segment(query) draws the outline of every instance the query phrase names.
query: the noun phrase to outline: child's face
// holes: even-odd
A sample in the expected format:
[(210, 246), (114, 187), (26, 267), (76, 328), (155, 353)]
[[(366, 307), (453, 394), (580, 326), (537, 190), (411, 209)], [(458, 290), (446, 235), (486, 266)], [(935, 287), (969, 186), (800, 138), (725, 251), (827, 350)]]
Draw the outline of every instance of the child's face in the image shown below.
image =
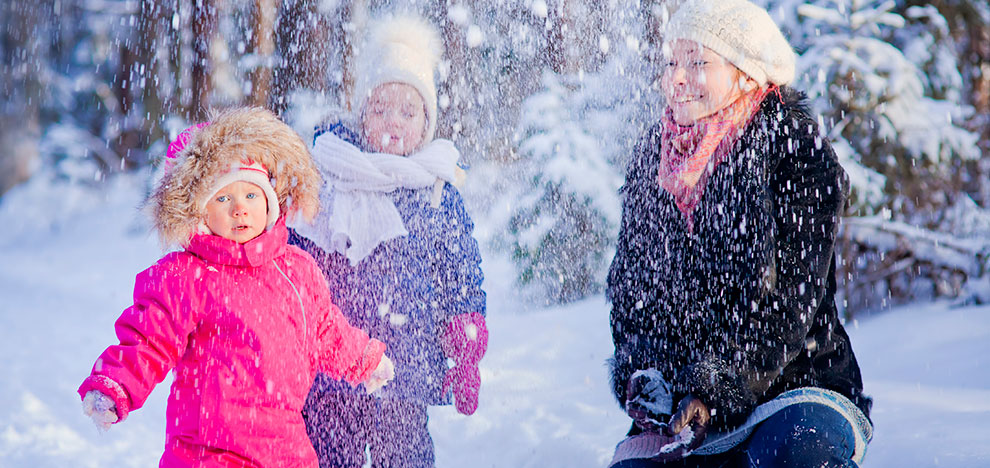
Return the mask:
[(264, 230), (267, 224), (267, 200), (266, 196), (261, 188), (249, 182), (241, 181), (235, 181), (219, 190), (206, 204), (206, 224), (215, 235), (241, 243), (244, 243), (260, 235)]
[(406, 156), (417, 149), (423, 141), (426, 125), (426, 115), (424, 101), (416, 89), (410, 85), (402, 83), (386, 83), (375, 88), (368, 99), (363, 113), (361, 124), (365, 142), (372, 151)]

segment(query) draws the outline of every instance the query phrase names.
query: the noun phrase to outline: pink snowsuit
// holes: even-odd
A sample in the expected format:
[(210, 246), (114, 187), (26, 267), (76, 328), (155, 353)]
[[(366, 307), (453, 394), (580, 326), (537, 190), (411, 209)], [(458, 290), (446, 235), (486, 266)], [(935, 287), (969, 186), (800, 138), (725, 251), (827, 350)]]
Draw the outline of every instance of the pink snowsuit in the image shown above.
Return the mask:
[(114, 325), (120, 344), (106, 348), (79, 389), (80, 396), (95, 388), (114, 399), (121, 422), (130, 410), (141, 407), (152, 390), (174, 367), (174, 378), (167, 406), (166, 444), (160, 467), (316, 467), (317, 457), (306, 433), (301, 410), (317, 371), (355, 383), (366, 380), (381, 359), (386, 346), (350, 324), (332, 302), (325, 279), (312, 258), (297, 247), (288, 245), (284, 219), (270, 230), (243, 245), (214, 235), (195, 235), (185, 251), (168, 254), (136, 278), (134, 305), (125, 310)]

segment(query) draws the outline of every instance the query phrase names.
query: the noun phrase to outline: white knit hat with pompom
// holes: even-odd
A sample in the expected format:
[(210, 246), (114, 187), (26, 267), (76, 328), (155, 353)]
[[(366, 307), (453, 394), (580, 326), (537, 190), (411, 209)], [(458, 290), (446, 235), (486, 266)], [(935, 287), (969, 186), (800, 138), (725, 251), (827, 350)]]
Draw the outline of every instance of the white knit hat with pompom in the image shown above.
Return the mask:
[(746, 0), (688, 0), (677, 9), (664, 29), (664, 42), (669, 42), (680, 39), (695, 41), (723, 57), (761, 85), (768, 83), (784, 86), (794, 80), (796, 57), (790, 45), (766, 10)]
[(383, 18), (369, 25), (367, 36), (356, 53), (354, 92), (351, 97), (351, 108), (359, 114), (364, 111), (364, 107), (373, 90), (383, 84), (395, 82), (411, 85), (416, 89), (424, 100), (427, 116), (427, 122), (423, 142), (431, 142), (436, 128), (437, 114), (437, 89), (434, 80), (434, 74), (442, 54), (442, 43), (436, 28), (422, 18), (406, 15), (397, 15)]

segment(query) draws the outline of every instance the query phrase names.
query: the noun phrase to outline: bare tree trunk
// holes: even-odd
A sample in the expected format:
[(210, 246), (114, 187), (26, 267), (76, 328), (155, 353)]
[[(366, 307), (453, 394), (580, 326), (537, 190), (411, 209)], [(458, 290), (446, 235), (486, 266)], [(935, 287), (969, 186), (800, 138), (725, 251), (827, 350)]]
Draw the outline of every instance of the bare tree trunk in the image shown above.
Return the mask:
[(181, 19), (177, 22), (170, 19), (181, 18), (180, 12), (182, 0), (175, 0), (160, 4), (164, 21), (163, 46), (167, 48), (167, 60), (164, 65), (163, 78), (168, 79), (171, 86), (167, 87), (161, 86), (162, 92), (167, 97), (162, 100), (163, 112), (166, 114), (188, 116), (188, 105), (191, 100), (191, 93), (185, 85), (191, 82), (188, 78), (188, 67), (183, 66), (182, 52), (184, 47), (181, 32), (184, 28)]
[[(337, 36), (343, 34), (342, 27), (332, 29), (318, 11), (319, 2), (315, 0), (295, 0), (285, 2), (278, 20), (276, 45), (280, 59), (277, 64), (271, 93), (267, 102), (269, 107), (277, 113), (282, 113), (289, 104), (289, 97), (296, 88), (303, 87), (318, 90), (325, 90), (329, 87), (326, 78), (329, 72), (329, 58), (332, 48), (340, 46), (344, 40), (335, 40)], [(346, 21), (346, 16), (339, 21), (342, 26)], [(341, 9), (346, 13), (348, 6)]]
[(193, 46), (192, 81), (192, 94), (187, 116), (193, 120), (203, 120), (210, 103), (212, 61), (210, 48), (214, 35), (217, 21), (214, 0), (194, 0), (192, 18)]
[(142, 0), (138, 3), (137, 22), (131, 40), (123, 42), (120, 46), (119, 57), (120, 70), (113, 84), (113, 91), (119, 103), (118, 114), (112, 117), (120, 120), (120, 133), (112, 137), (110, 144), (112, 151), (120, 158), (107, 170), (116, 171), (149, 164), (147, 149), (152, 141), (162, 138), (164, 134), (159, 124), (162, 119), (161, 104), (154, 78), (157, 70), (156, 55), (161, 8), (152, 0)]
[(339, 50), (341, 61), (341, 72), (338, 91), (339, 104), (342, 109), (349, 109), (348, 98), (353, 89), (354, 83), (352, 66), (354, 51), (353, 43), (355, 39), (355, 31), (346, 29), (343, 25), (351, 23), (354, 15), (355, 8), (364, 8), (360, 1), (347, 4), (340, 9), (338, 22), (328, 25), (329, 34)]
[(0, 30), (0, 91), (5, 97), (0, 106), (0, 196), (16, 185), (28, 179), (40, 161), (39, 142), (40, 138), (39, 105), (41, 86), (39, 79), (46, 58), (43, 52), (42, 31), (43, 13), (52, 7), (48, 2), (3, 2), (0, 6), (0, 16), (5, 24)]
[(278, 10), (274, 0), (256, 0), (255, 5), (253, 30), (251, 50), (259, 61), (255, 66), (254, 70), (250, 72), (251, 91), (247, 101), (254, 106), (264, 106), (268, 104), (271, 92), (272, 76), (272, 67), (271, 62), (274, 57), (275, 49), (275, 23)]
[(120, 71), (115, 75), (115, 79), (113, 83), (113, 91), (119, 104), (118, 110), (123, 115), (128, 114), (134, 105), (135, 98), (132, 92), (135, 87), (135, 82), (140, 76), (140, 57), (135, 49), (141, 41), (140, 39), (121, 46), (119, 53), (119, 61)]
[(144, 130), (146, 137), (141, 147), (147, 148), (152, 142), (165, 138), (165, 131), (161, 126), (165, 113), (164, 104), (159, 91), (161, 85), (158, 80), (159, 74), (162, 70), (162, 65), (158, 59), (158, 50), (161, 43), (160, 36), (162, 32), (164, 13), (162, 6), (155, 0), (142, 0), (139, 18), (138, 53), (139, 61), (142, 65), (136, 76), (145, 123)]
[[(547, 45), (546, 56), (547, 62), (551, 69), (556, 73), (565, 73), (576, 67), (569, 62), (565, 46), (565, 40), (564, 33), (567, 27), (565, 19), (561, 13), (562, 8), (558, 8), (554, 5), (548, 9), (548, 19), (551, 25), (547, 32)], [(567, 0), (559, 0), (565, 4)]]
[(550, 67), (555, 73), (574, 73), (583, 71), (588, 72), (598, 70), (604, 62), (606, 54), (610, 47), (607, 30), (606, 32), (608, 8), (600, 8), (596, 0), (560, 0), (548, 10), (548, 16), (552, 27), (548, 30), (547, 55)]
[[(466, 43), (466, 29), (448, 19), (449, 7), (446, 2), (438, 2), (437, 14), (441, 27), (441, 32), (444, 45), (444, 59), (449, 62), (448, 72), (445, 80), (438, 88), (438, 93), (446, 98), (438, 100), (437, 134), (456, 140), (461, 134), (465, 133), (465, 122), (469, 122), (473, 119), (467, 118), (473, 95), (470, 84), (470, 51)], [(472, 2), (464, 1), (454, 5), (466, 5), (470, 8)], [(469, 134), (474, 132), (467, 130)]]
[(143, 121), (127, 118), (133, 114), (141, 114), (135, 110), (141, 106), (142, 102), (135, 102), (139, 91), (137, 84), (142, 74), (141, 70), (142, 65), (139, 53), (135, 49), (141, 38), (126, 45), (121, 45), (119, 52), (119, 61), (120, 71), (116, 73), (113, 85), (113, 95), (118, 103), (117, 109), (109, 117), (115, 124), (108, 127), (117, 129), (117, 133), (108, 135), (110, 148), (116, 159), (111, 160), (103, 169), (107, 172), (112, 172), (126, 170), (146, 162), (147, 133)]
[(984, 155), (977, 163), (976, 173), (974, 179), (978, 181), (977, 191), (979, 200), (984, 208), (990, 209), (990, 156), (990, 125), (990, 24), (984, 23), (966, 29), (969, 33), (969, 50), (965, 57), (969, 57), (972, 62), (971, 66), (974, 73), (973, 80), (972, 101), (975, 111), (975, 124), (980, 134), (979, 145)]
[(341, 91), (342, 106), (352, 112), (359, 112), (359, 109), (352, 109), (350, 105), (355, 83), (355, 73), (356, 49), (357, 43), (366, 31), (369, 12), (368, 0), (354, 0), (347, 8), (346, 13), (347, 23), (352, 27), (343, 29), (344, 44), (342, 59), (344, 73), (342, 78)]

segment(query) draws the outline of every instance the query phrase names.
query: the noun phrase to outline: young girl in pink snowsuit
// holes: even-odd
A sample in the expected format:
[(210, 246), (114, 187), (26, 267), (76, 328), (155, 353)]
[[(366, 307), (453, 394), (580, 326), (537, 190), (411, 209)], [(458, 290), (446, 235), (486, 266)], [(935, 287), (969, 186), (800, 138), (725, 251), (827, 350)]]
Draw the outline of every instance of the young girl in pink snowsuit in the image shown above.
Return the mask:
[(120, 343), (106, 348), (79, 389), (85, 412), (102, 427), (124, 420), (129, 412), (142, 406), (155, 385), (173, 368), (174, 378), (167, 406), (166, 446), (159, 466), (315, 467), (318, 459), (308, 438), (300, 411), (317, 371), (376, 390), (394, 375), (384, 344), (349, 324), (332, 302), (323, 274), (309, 255), (288, 243), (284, 215), (300, 214), (310, 219), (318, 209), (319, 175), (300, 136), (265, 109), (247, 108), (228, 111), (182, 134), (168, 150), (178, 156), (150, 199), (155, 227), (165, 245), (181, 245), (184, 250), (170, 253), (136, 277), (133, 305), (124, 311), (114, 326)]

